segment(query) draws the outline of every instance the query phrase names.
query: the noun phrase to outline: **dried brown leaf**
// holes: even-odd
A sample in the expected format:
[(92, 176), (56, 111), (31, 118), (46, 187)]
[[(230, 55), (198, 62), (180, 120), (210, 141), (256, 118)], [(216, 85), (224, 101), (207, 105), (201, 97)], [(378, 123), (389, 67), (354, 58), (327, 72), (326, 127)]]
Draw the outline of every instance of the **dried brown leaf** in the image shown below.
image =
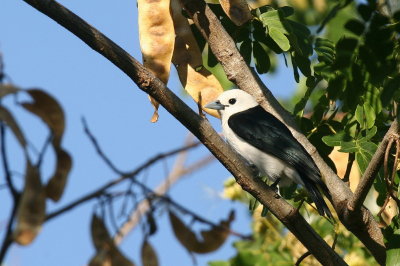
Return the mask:
[(97, 215), (93, 214), (91, 222), (91, 231), (92, 241), (97, 251), (104, 249), (109, 249), (109, 245), (111, 238), (105, 225), (102, 219), (97, 216)]
[(2, 98), (10, 94), (14, 94), (20, 91), (20, 89), (11, 84), (0, 84), (0, 98)]
[(69, 154), (64, 150), (59, 148), (55, 150), (56, 154), (56, 167), (55, 172), (52, 177), (49, 181), (46, 186), (46, 196), (54, 201), (58, 201), (61, 197), (64, 191), (66, 184), (68, 175), (72, 167), (72, 160)]
[(90, 261), (89, 265), (97, 265), (106, 266), (110, 265), (121, 266), (134, 266), (134, 264), (123, 255), (119, 250), (113, 241), (102, 219), (94, 214), (92, 217), (91, 225), (91, 229), (92, 241), (97, 251), (95, 255)]
[(14, 241), (21, 245), (28, 245), (33, 241), (40, 231), (45, 218), (45, 213), (46, 205), (45, 200), (46, 198), (44, 189), (41, 183), (39, 172), (37, 168), (31, 165), (28, 159), (26, 165), (25, 185), (20, 198), (16, 215), (17, 219), (16, 226), (13, 235)]
[(201, 231), (201, 234), (203, 238), (203, 242), (205, 247), (206, 247), (207, 252), (210, 252), (216, 250), (223, 245), (223, 244), (229, 235), (229, 229), (231, 221), (233, 221), (234, 217), (234, 213), (232, 211), (229, 217), (226, 221), (221, 221), (219, 225), (219, 226), (214, 227), (207, 231)]
[(219, 0), (220, 4), (224, 11), (231, 20), (235, 25), (240, 26), (252, 19), (252, 17), (249, 6), (248, 5), (246, 0)]
[(89, 266), (112, 266), (112, 263), (111, 258), (109, 252), (104, 250), (100, 250), (92, 257), (89, 263)]
[(59, 104), (55, 99), (45, 92), (41, 90), (37, 89), (32, 89), (26, 91), (31, 96), (34, 101), (29, 103), (23, 103), (22, 106), (29, 111), (41, 118), (45, 124), (49, 127), (52, 132), (54, 136), (54, 145), (60, 145), (65, 126), (64, 112)]
[(159, 264), (156, 252), (155, 251), (151, 244), (145, 239), (142, 244), (141, 251), (141, 258), (143, 266), (158, 266)]
[(110, 253), (109, 253), (111, 258), (111, 262), (113, 266), (134, 266), (134, 263), (132, 262), (124, 256), (118, 248), (113, 244), (111, 247)]
[(55, 170), (46, 187), (47, 196), (54, 201), (58, 201), (62, 195), (66, 186), (67, 178), (72, 166), (72, 160), (69, 154), (61, 147), (61, 143), (65, 127), (65, 121), (63, 109), (55, 99), (44, 91), (36, 89), (26, 91), (32, 98), (34, 102), (27, 103), (23, 103), (22, 106), (42, 119), (43, 121), (49, 128), (53, 134), (52, 145), (55, 151), (56, 157), (56, 165)]
[(171, 224), (175, 235), (181, 244), (190, 252), (201, 253), (199, 254), (208, 253), (217, 250), (224, 243), (226, 239), (229, 234), (229, 228), (230, 224), (233, 219), (232, 213), (226, 221), (222, 221), (218, 226), (213, 227), (209, 230), (200, 232), (204, 240), (197, 239), (196, 234), (189, 229), (173, 212), (169, 211), (169, 215)]

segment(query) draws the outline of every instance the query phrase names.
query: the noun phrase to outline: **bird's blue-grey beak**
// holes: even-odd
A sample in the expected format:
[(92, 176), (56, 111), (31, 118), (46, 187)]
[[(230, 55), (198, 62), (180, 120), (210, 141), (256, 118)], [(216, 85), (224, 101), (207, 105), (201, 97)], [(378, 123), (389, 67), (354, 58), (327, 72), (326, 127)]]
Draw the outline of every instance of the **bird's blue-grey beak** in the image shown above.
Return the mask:
[(206, 108), (218, 110), (223, 110), (225, 109), (225, 105), (221, 104), (222, 103), (218, 100), (211, 102), (204, 106)]

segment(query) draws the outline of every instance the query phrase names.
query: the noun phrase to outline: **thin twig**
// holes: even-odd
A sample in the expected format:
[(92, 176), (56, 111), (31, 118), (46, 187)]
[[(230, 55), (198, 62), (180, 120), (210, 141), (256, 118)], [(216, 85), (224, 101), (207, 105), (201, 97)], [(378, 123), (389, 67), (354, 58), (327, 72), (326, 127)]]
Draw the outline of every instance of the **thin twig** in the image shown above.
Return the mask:
[[(389, 191), (388, 193), (387, 191), (386, 197), (384, 203), (381, 208), (377, 214), (378, 218), (379, 216), (382, 222), (383, 220), (383, 218), (381, 216), (383, 212), (383, 210), (384, 212), (386, 208), (388, 203), (389, 203), (390, 199)], [(385, 223), (386, 225), (386, 222)]]
[(126, 175), (116, 167), (112, 162), (103, 152), (99, 145), (97, 140), (91, 132), (84, 117), (81, 118), (84, 129), (84, 131), (89, 138), (96, 150), (96, 151), (100, 157), (101, 157), (108, 167), (112, 169), (115, 173), (122, 175)]
[(4, 260), (8, 250), (13, 242), (12, 237), (12, 227), (16, 218), (16, 213), (19, 200), (15, 200), (17, 201), (14, 201), (7, 225), (7, 228), (4, 234), (3, 240), (0, 251), (0, 263), (4, 263)]
[(391, 181), (390, 182), (391, 184), (389, 192), (392, 198), (396, 203), (399, 208), (400, 208), (400, 201), (397, 194), (396, 196), (395, 193), (393, 189), (395, 176), (397, 171), (398, 159), (400, 151), (400, 140), (398, 137), (396, 140), (396, 149), (395, 156), (392, 169)]
[[(154, 192), (154, 191), (135, 179), (131, 180), (137, 185), (144, 189), (143, 190), (147, 191), (147, 193), (153, 197), (160, 199), (164, 202), (168, 203), (168, 204), (172, 205), (180, 211), (186, 214), (191, 216), (194, 220), (208, 225), (212, 227), (221, 227), (221, 226), (210, 221), (197, 214), (191, 210), (185, 207), (179, 203), (175, 201), (169, 197), (164, 195), (159, 195), (155, 193)], [(233, 235), (237, 236), (243, 239), (249, 239), (249, 236), (245, 235), (242, 234), (229, 229), (229, 233)]]
[[(144, 199), (136, 205), (136, 206), (131, 212), (128, 218), (120, 227), (117, 231), (114, 237), (114, 241), (118, 246), (122, 241), (133, 229), (137, 224), (145, 213), (151, 208), (151, 206), (148, 200)], [(162, 184), (155, 189), (155, 193), (160, 194), (165, 194), (169, 189), (179, 178), (183, 177), (183, 175), (177, 174), (184, 166), (187, 156), (187, 151), (183, 151), (179, 153), (176, 159), (172, 170), (169, 174), (167, 178), (162, 182)], [(185, 142), (185, 145), (190, 144), (188, 137)], [(133, 185), (133, 183), (130, 184)]]
[(342, 180), (350, 187), (350, 176), (353, 163), (355, 159), (355, 154), (353, 153), (349, 153), (348, 161), (347, 163), (346, 170), (344, 176)]
[(391, 150), (394, 140), (395, 139), (391, 138), (386, 148), (384, 158), (384, 178), (386, 186), (388, 193), (390, 190), (391, 185), (390, 183), (388, 169), (389, 171), (388, 166), (390, 150)]
[(106, 190), (128, 179), (136, 176), (145, 169), (162, 159), (168, 157), (175, 155), (181, 152), (198, 146), (200, 144), (197, 142), (165, 153), (161, 153), (153, 157), (135, 169), (122, 175), (118, 178), (104, 185), (92, 192), (80, 198), (79, 198), (63, 207), (51, 213), (46, 216), (46, 221), (54, 218), (61, 214), (62, 214), (80, 205), (81, 204), (86, 202), (103, 194)]
[(308, 251), (306, 252), (301, 256), (300, 256), (295, 264), (297, 266), (299, 266), (301, 262), (305, 259), (310, 255), (312, 254), (310, 253), (312, 252)]
[(4, 124), (0, 121), (0, 137), (1, 153), (3, 168), (7, 186), (10, 192), (13, 199), (12, 208), (8, 220), (6, 230), (4, 233), (4, 235), (0, 250), (0, 263), (4, 262), (5, 257), (9, 248), (13, 242), (11, 237), (12, 233), (12, 229), (16, 215), (17, 208), (20, 196), (19, 192), (16, 189), (12, 180), (12, 176), (10, 171), (9, 166), (5, 143), (5, 128)]
[(53, 138), (53, 134), (51, 132), (50, 134), (45, 141), (45, 142), (38, 156), (38, 159), (36, 165), (37, 168), (40, 168), (41, 165), (46, 151), (51, 142)]
[(0, 122), (0, 139), (1, 151), (2, 163), (4, 171), (5, 179), (10, 191), (14, 201), (16, 201), (19, 196), (19, 193), (15, 187), (14, 183), (13, 182), (11, 172), (10, 173), (8, 158), (6, 148), (6, 144), (5, 139), (6, 129), (3, 123), (4, 122)]
[[(169, 189), (172, 185), (185, 176), (205, 166), (216, 159), (212, 156), (208, 156), (200, 160), (185, 168), (179, 167), (180, 164), (178, 159), (176, 166), (171, 173), (153, 192), (157, 195), (164, 195)], [(116, 244), (120, 244), (127, 234), (132, 231), (139, 221), (144, 213), (145, 213), (149, 210), (150, 206), (146, 200), (144, 200), (138, 204), (136, 208), (129, 217), (129, 218), (120, 228), (114, 237), (114, 241)]]
[[(137, 170), (136, 169), (132, 171), (128, 172), (125, 172), (118, 169), (114, 164), (106, 155), (102, 150), (99, 143), (95, 137), (91, 132), (88, 127), (85, 119), (83, 118), (82, 117), (82, 122), (84, 126), (84, 130), (87, 135), (95, 148), (97, 153), (106, 164), (109, 167), (116, 173), (123, 176), (129, 176), (136, 175)], [(172, 151), (168, 153), (166, 153), (161, 156), (159, 155), (157, 160), (160, 160), (170, 156), (170, 155), (174, 155), (179, 153), (185, 151), (189, 150), (198, 146), (202, 143), (198, 142), (192, 142), (182, 147)]]

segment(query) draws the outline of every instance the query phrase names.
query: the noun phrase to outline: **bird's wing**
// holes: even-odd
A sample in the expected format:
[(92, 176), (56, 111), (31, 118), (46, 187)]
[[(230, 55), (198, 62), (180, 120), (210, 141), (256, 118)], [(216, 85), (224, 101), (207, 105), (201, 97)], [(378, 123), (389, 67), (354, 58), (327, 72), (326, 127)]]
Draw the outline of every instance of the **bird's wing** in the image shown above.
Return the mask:
[(318, 184), (322, 183), (320, 178), (320, 174), (311, 157), (302, 146), (297, 141), (286, 126), (271, 114), (263, 109), (261, 106), (256, 106), (245, 111), (234, 114), (228, 120), (228, 124), (235, 134), (253, 146), (264, 152), (274, 156), (287, 163), (297, 170), (304, 180), (310, 179)]

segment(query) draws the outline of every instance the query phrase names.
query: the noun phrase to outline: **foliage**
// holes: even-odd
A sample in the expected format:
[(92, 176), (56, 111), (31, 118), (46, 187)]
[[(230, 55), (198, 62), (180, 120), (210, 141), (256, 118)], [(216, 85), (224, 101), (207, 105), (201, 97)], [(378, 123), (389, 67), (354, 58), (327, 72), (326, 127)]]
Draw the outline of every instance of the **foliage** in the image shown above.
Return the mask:
[[(212, 266), (227, 265), (266, 265), (271, 263), (274, 265), (293, 265), (307, 250), (272, 214), (262, 215), (262, 207), (258, 206), (251, 214), (252, 218), (252, 224), (253, 240), (242, 240), (234, 243), (237, 254), (228, 261), (219, 261), (211, 262), (208, 264)], [(339, 253), (346, 261), (350, 265), (374, 265), (374, 259), (356, 237), (346, 230), (342, 224), (332, 224), (328, 219), (321, 219), (317, 211), (309, 205), (305, 208), (301, 208), (301, 212), (308, 220), (312, 226), (328, 244), (335, 245), (335, 251)], [(236, 184), (232, 178), (225, 182), (224, 195), (227, 198), (235, 201), (239, 201), (245, 204), (249, 204), (249, 196)], [(310, 255), (302, 262), (306, 265), (320, 265), (318, 261)], [(294, 203), (295, 206), (299, 206), (299, 203)]]
[[(248, 63), (254, 62), (258, 74), (266, 73), (269, 69), (269, 59), (281, 54), (290, 56), (295, 80), (305, 79), (300, 84), (304, 95), (292, 99), (293, 113), (297, 117), (303, 131), (329, 165), (336, 169), (334, 164), (328, 156), (336, 145), (340, 152), (350, 154), (350, 158), (354, 157), (361, 174), (365, 171), (382, 137), (388, 129), (389, 122), (395, 119), (399, 112), (397, 106), (400, 99), (400, 68), (399, 23), (400, 11), (390, 13), (383, 11), (378, 3), (371, 0), (364, 4), (355, 4), (350, 1), (325, 1), (327, 8), (321, 12), (313, 10), (316, 20), (307, 20), (302, 12), (287, 6), (264, 6), (252, 11), (255, 17), (247, 26), (240, 29), (240, 38), (235, 39), (240, 48), (240, 52)], [(279, 241), (253, 228), (254, 242), (239, 242), (234, 245), (238, 254), (227, 262), (213, 262), (209, 265), (248, 265), (243, 261), (256, 265), (264, 265), (266, 261), (281, 264), (293, 264), (292, 257), (294, 248), (281, 243), (288, 238), (287, 232), (277, 226), (270, 230), (280, 235)], [(398, 206), (386, 218), (382, 217), (389, 199), (388, 193), (399, 191), (399, 178), (393, 157), (388, 158), (390, 166), (394, 163), (394, 168), (386, 170), (393, 172), (394, 182), (387, 182), (388, 176), (380, 172), (375, 182), (377, 204), (382, 208), (379, 214), (382, 224), (391, 228), (385, 236), (389, 243), (398, 237), (398, 225), (393, 218), (398, 212)], [(372, 262), (370, 256), (354, 236), (342, 234), (345, 230), (337, 229), (337, 251), (342, 254), (346, 254), (349, 264), (356, 256), (364, 265)], [(230, 198), (245, 201), (253, 211), (259, 210), (253, 200), (249, 200), (232, 184), (226, 188)], [(322, 236), (328, 234), (332, 235), (335, 230), (328, 222), (315, 218), (313, 225)], [(400, 253), (397, 245), (388, 251), (389, 264)], [(299, 192), (284, 194), (290, 200), (298, 200)], [(310, 24), (307, 28), (305, 22), (315, 25), (320, 24), (319, 34)], [(257, 223), (257, 215), (264, 214), (259, 211), (253, 215), (253, 224)], [(302, 116), (308, 110), (312, 113), (306, 117)], [(269, 243), (268, 249), (262, 247), (263, 243)], [(230, 29), (231, 36), (235, 37), (234, 30)], [(392, 155), (400, 151), (392, 149)], [(271, 219), (268, 213), (265, 221)], [(264, 52), (259, 52), (261, 46)], [(385, 181), (390, 185), (385, 187)], [(300, 79), (300, 71), (303, 75)]]

